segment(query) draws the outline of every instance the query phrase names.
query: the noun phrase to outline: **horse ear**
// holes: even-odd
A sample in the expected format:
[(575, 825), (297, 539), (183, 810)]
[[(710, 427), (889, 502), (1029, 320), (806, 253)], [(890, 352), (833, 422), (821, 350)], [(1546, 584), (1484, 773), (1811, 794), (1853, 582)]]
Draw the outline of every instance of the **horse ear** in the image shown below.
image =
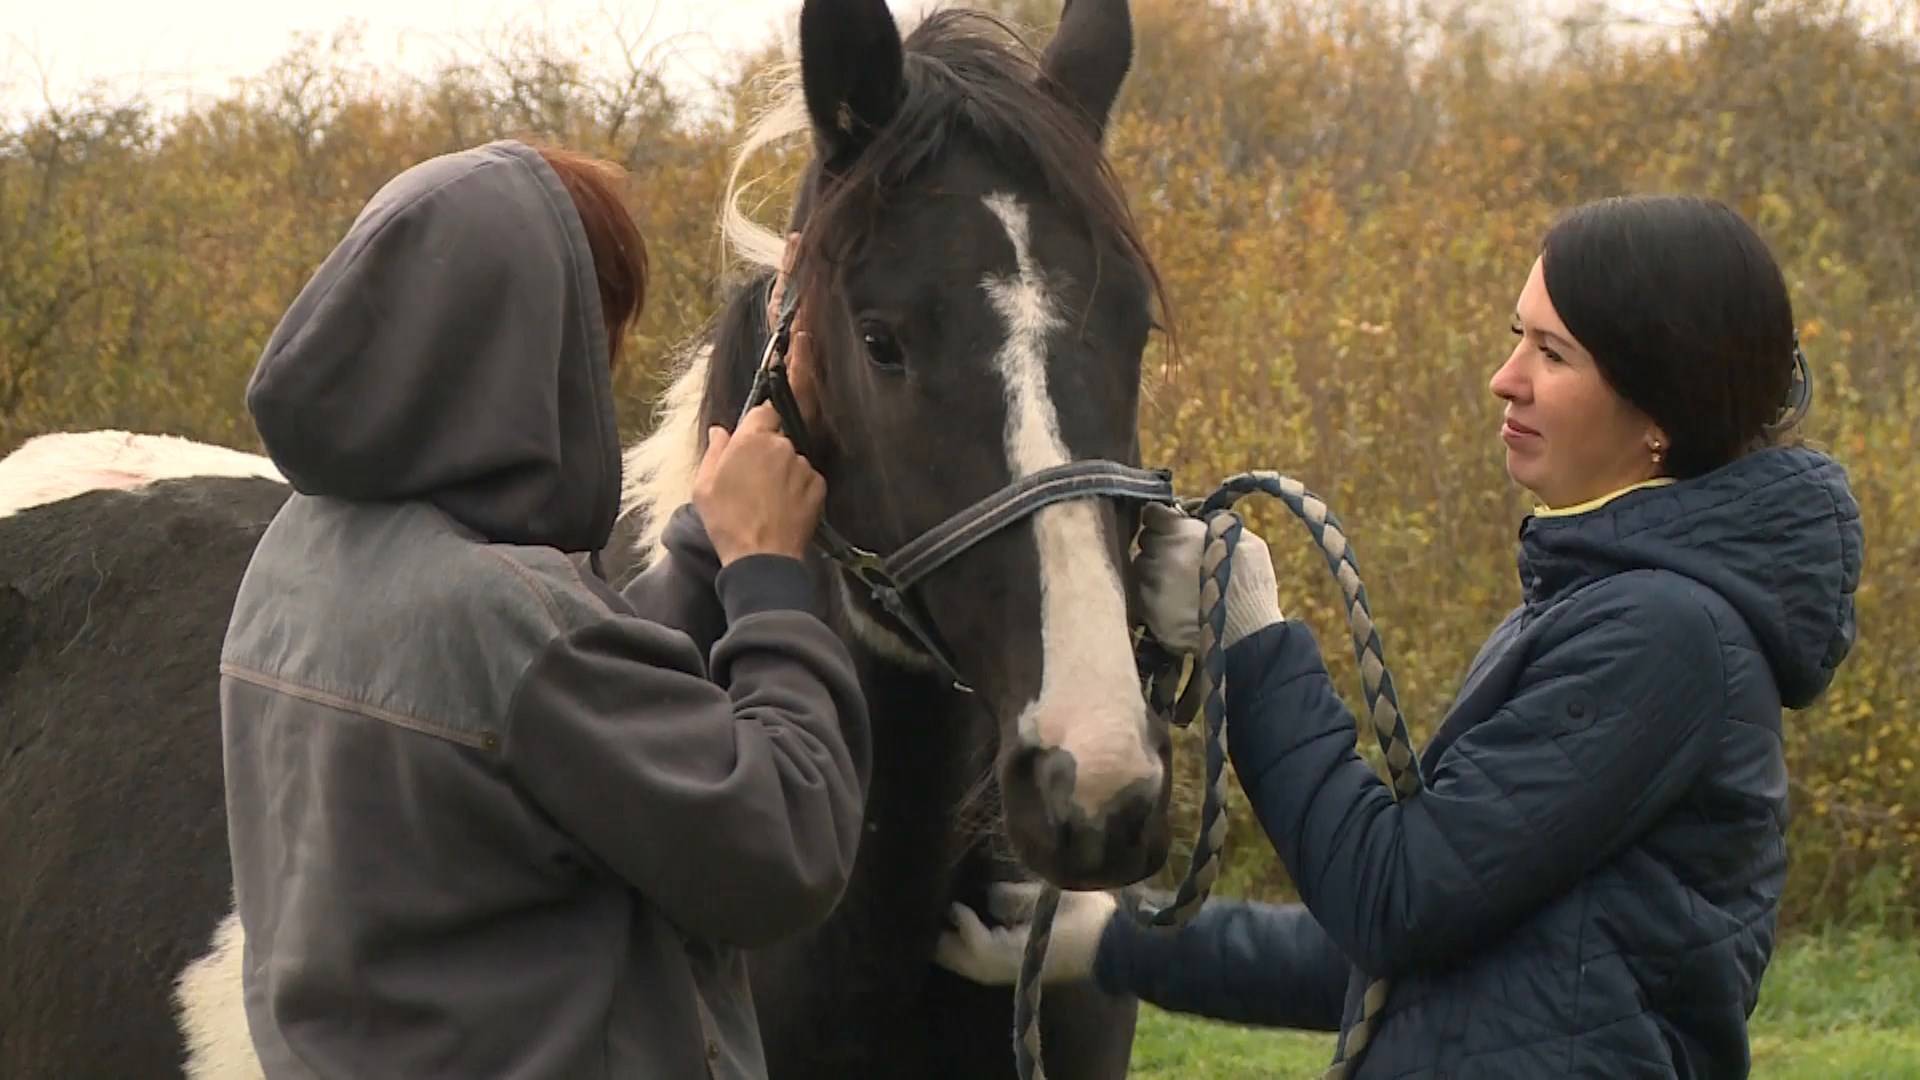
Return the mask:
[(1080, 108), (1092, 122), (1097, 137), (1103, 135), (1110, 112), (1131, 66), (1133, 39), (1128, 0), (1065, 0), (1061, 21), (1042, 58), (1042, 72), (1069, 104)]
[(903, 50), (898, 28), (885, 0), (805, 0), (799, 21), (803, 91), (817, 141), (830, 168), (847, 163), (871, 142), (875, 133), (891, 119), (900, 104), (904, 85)]

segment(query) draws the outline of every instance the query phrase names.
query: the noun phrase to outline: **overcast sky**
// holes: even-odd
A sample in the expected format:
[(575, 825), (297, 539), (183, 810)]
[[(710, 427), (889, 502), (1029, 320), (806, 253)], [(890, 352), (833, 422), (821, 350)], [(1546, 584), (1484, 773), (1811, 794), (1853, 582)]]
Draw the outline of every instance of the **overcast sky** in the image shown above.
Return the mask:
[[(82, 87), (97, 80), (122, 93), (142, 89), (169, 102), (223, 94), (233, 78), (256, 75), (289, 49), (299, 31), (328, 35), (354, 21), (363, 26), (362, 58), (384, 70), (427, 71), (449, 55), (471, 55), (470, 40), (509, 25), (548, 25), (570, 39), (576, 29), (605, 29), (615, 16), (666, 50), (672, 72), (689, 79), (712, 73), (723, 56), (768, 39), (797, 17), (800, 0), (137, 0), (0, 0), (0, 109), (10, 115), (41, 105), (49, 86), (55, 101), (67, 101)], [(926, 0), (888, 0), (897, 15), (911, 17), (923, 9)]]
[[(629, 35), (645, 31), (645, 41), (663, 49), (670, 78), (693, 81), (716, 72), (725, 56), (768, 39), (796, 19), (801, 0), (0, 0), (0, 117), (37, 109), (49, 96), (63, 104), (88, 83), (100, 82), (121, 95), (141, 91), (164, 107), (224, 94), (232, 79), (256, 75), (290, 48), (298, 31), (327, 36), (355, 21), (363, 27), (362, 59), (384, 71), (424, 72), (450, 56), (471, 56), (474, 38), (510, 25), (550, 26), (562, 39), (587, 40), (620, 19)], [(1663, 22), (1683, 17), (1696, 0), (1607, 0), (1613, 10), (1643, 13)], [(1920, 29), (1920, 0), (1855, 0), (1890, 12), (1910, 33)], [(1594, 0), (1523, 0), (1522, 9), (1554, 11), (1590, 5)], [(913, 19), (934, 0), (887, 0), (897, 15)], [(1722, 0), (1703, 0), (1710, 9)]]

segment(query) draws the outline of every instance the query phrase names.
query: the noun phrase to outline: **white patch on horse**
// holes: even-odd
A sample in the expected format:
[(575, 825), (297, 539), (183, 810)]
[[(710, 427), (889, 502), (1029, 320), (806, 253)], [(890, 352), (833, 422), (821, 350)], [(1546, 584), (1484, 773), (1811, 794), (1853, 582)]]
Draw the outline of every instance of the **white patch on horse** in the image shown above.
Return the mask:
[(189, 1080), (260, 1080), (264, 1075), (253, 1046), (245, 1012), (242, 979), (245, 936), (237, 913), (229, 913), (215, 931), (210, 952), (186, 967), (175, 981), (174, 998), (186, 1052), (185, 1073)]
[(0, 461), (0, 517), (97, 490), (134, 490), (158, 480), (205, 476), (258, 477), (284, 482), (284, 478), (267, 457), (173, 436), (108, 430), (80, 432), (58, 432), (32, 438)]
[[(1042, 661), (1042, 689), (1019, 717), (1019, 734), (1030, 745), (1065, 749), (1076, 759), (1074, 798), (1084, 811), (1098, 815), (1117, 791), (1138, 780), (1159, 781), (1160, 763), (1149, 751), (1121, 581), (1106, 551), (1097, 503), (1077, 499), (1043, 508), (1032, 518), (1040, 562)], [(1045, 276), (1031, 254), (1027, 208), (1007, 195), (991, 195), (982, 200), (1005, 228), (1018, 264), (1012, 276), (989, 275), (981, 284), (1010, 332), (995, 360), (1004, 382), (1009, 414), (1005, 442), (1012, 476), (1017, 479), (1070, 460), (1047, 381), (1047, 338), (1063, 324), (1048, 293)]]
[(678, 373), (656, 404), (654, 432), (624, 450), (622, 512), (643, 514), (643, 525), (634, 545), (650, 564), (660, 558), (662, 535), (673, 512), (690, 501), (693, 482), (704, 450), (700, 419), (712, 348), (704, 345), (684, 355)]

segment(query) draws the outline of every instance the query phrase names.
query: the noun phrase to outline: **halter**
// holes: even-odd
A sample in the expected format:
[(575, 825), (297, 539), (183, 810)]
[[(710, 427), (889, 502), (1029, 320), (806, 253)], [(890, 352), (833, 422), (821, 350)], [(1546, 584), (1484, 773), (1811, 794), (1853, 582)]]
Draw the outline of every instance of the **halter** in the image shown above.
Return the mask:
[[(1043, 469), (1016, 480), (946, 519), (885, 557), (848, 542), (823, 516), (816, 529), (814, 547), (867, 589), (871, 598), (904, 628), (958, 691), (973, 693), (927, 618), (908, 600), (908, 591), (971, 547), (1047, 506), (1070, 500), (1099, 497), (1145, 502), (1176, 503), (1170, 470), (1147, 470), (1104, 459), (1085, 459)], [(787, 359), (800, 290), (790, 278), (783, 296), (778, 320), (765, 348), (740, 417), (764, 402), (771, 402), (780, 418), (783, 431), (801, 455), (813, 461), (807, 429), (790, 385)]]

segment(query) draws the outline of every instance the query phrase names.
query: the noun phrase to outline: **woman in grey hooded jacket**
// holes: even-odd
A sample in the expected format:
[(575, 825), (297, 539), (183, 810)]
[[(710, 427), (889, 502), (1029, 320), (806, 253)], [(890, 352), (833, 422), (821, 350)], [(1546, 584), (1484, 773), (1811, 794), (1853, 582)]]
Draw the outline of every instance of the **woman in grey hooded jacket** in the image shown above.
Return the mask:
[[(1141, 929), (1104, 894), (1071, 894), (1060, 907), (1047, 977), (1096, 979), (1106, 988), (1212, 1018), (1340, 1032), (1341, 1074), (1364, 1078), (1740, 1077), (1750, 1070), (1746, 1028), (1770, 954), (1786, 867), (1787, 784), (1781, 707), (1805, 708), (1827, 687), (1852, 645), (1864, 533), (1841, 466), (1783, 438), (1811, 391), (1783, 278), (1759, 237), (1729, 208), (1698, 198), (1612, 199), (1575, 209), (1548, 232), (1514, 312), (1515, 348), (1492, 379), (1508, 473), (1541, 504), (1519, 529), (1520, 602), (1483, 646), (1421, 760), (1426, 789), (1399, 803), (1355, 749), (1355, 722), (1334, 691), (1309, 628), (1281, 617), (1265, 547), (1250, 537), (1236, 551), (1227, 612), (1226, 730), (1235, 771), (1304, 902), (1280, 907), (1217, 898), (1177, 933)], [(1150, 627), (1167, 642), (1196, 644), (1201, 525), (1170, 513), (1149, 515), (1139, 563)], [(999, 927), (957, 907), (942, 962), (983, 982), (1013, 981), (1031, 892), (1014, 887), (997, 899)], [(1364, 996), (1374, 979), (1390, 980), (1384, 1002)]]
[(383, 186), (295, 299), (267, 344), (246, 395), (263, 443), (296, 490), (262, 537), (241, 585), (222, 654), (220, 689), (231, 851), (245, 947), (243, 988), (252, 1039), (267, 1077), (754, 1077), (766, 1072), (741, 950), (820, 922), (838, 901), (854, 860), (868, 771), (867, 718), (850, 656), (822, 619), (802, 554), (823, 503), (823, 485), (763, 410), (712, 439), (693, 498), (666, 530), (667, 558), (620, 593), (583, 566), (609, 541), (622, 484), (609, 372), (645, 290), (641, 238), (599, 163), (506, 140), (422, 162)]

